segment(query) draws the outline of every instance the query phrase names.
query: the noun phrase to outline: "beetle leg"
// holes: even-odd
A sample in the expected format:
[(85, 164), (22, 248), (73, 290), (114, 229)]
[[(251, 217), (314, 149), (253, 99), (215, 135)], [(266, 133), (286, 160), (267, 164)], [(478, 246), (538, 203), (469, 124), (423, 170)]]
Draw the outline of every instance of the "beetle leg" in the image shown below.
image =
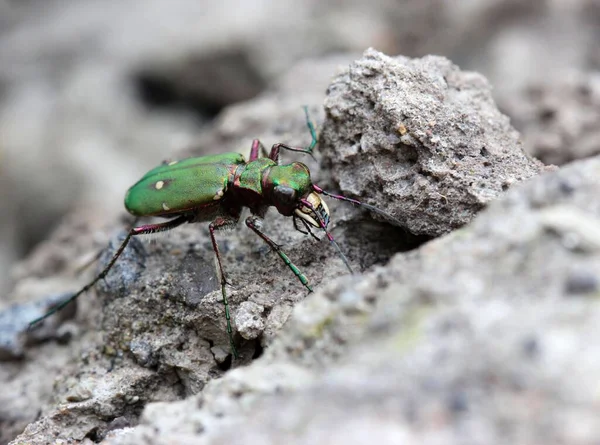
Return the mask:
[(278, 244), (277, 244), (261, 231), (260, 226), (260, 218), (254, 215), (248, 217), (245, 222), (247, 226), (257, 234), (261, 238), (265, 241), (274, 252), (276, 252), (283, 261), (290, 269), (303, 285), (307, 288), (309, 292), (313, 292), (313, 291), (306, 277), (291, 261)]
[[(105, 250), (105, 248), (103, 248), (96, 253), (93, 258), (92, 258), (88, 261), (76, 269), (76, 274), (80, 274), (101, 258), (101, 257)], [(139, 219), (139, 218), (136, 217), (131, 223), (127, 225), (128, 227), (128, 232), (136, 225)]]
[(221, 259), (215, 235), (215, 231), (224, 229), (236, 224), (239, 219), (232, 217), (219, 217), (209, 224), (209, 230), (214, 252), (215, 252), (218, 264), (221, 280), (222, 299), (225, 309), (225, 313), (227, 328), (231, 351), (234, 358), (238, 360), (239, 356), (234, 344), (233, 335), (231, 324), (230, 314), (228, 301), (226, 293), (226, 281)]
[(320, 239), (313, 233), (311, 229), (311, 225), (307, 223), (307, 221), (301, 218), (300, 219), (301, 221), (307, 230), (310, 234), (315, 240), (320, 241)]
[[(315, 239), (319, 242), (320, 240), (312, 231), (309, 224), (303, 219), (298, 217), (296, 214), (293, 214), (293, 222), (295, 230), (296, 230), (305, 235), (309, 235), (309, 234)], [(298, 227), (297, 222), (298, 218), (301, 221), (306, 229), (306, 231), (303, 230)]]
[(117, 250), (106, 267), (90, 282), (83, 287), (78, 291), (52, 308), (42, 316), (32, 321), (29, 325), (30, 329), (40, 322), (59, 311), (95, 285), (99, 280), (104, 279), (117, 260), (123, 252), (130, 240), (132, 236), (167, 231), (175, 228), (189, 221), (189, 216), (181, 216), (177, 218), (163, 223), (145, 225), (131, 228), (126, 237)]
[(293, 147), (289, 145), (281, 143), (277, 143), (272, 146), (271, 152), (269, 158), (279, 164), (279, 153), (281, 148), (288, 150), (288, 151), (305, 153), (311, 156), (313, 160), (317, 161), (315, 157), (312, 152), (314, 147), (313, 143), (308, 147), (304, 148), (300, 147)]
[(295, 230), (296, 230), (305, 235), (307, 235), (309, 234), (308, 231), (305, 231), (299, 228), (297, 224), (297, 218), (298, 218), (296, 214), (293, 214), (293, 222)]
[(295, 147), (285, 144), (279, 143), (272, 145), (271, 152), (268, 157), (279, 164), (279, 155), (280, 149), (285, 149), (289, 151), (296, 152), (300, 152), (308, 154), (316, 161), (316, 160), (313, 154), (313, 150), (317, 144), (318, 140), (316, 129), (314, 125), (309, 116), (308, 107), (304, 106), (303, 108), (305, 113), (306, 119), (306, 123), (312, 138), (311, 143), (306, 147)]
[(260, 141), (259, 139), (254, 139), (252, 143), (250, 155), (249, 160), (249, 162), (254, 161), (259, 158), (259, 150), (264, 155), (262, 156), (267, 157), (267, 152), (264, 146)]

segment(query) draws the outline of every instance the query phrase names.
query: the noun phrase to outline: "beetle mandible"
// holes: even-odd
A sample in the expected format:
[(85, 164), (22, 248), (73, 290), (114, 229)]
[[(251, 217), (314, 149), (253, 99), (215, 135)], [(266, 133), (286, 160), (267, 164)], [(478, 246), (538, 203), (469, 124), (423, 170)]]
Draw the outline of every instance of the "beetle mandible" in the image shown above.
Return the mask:
[[(151, 170), (129, 189), (125, 197), (125, 206), (128, 212), (137, 217), (156, 217), (171, 218), (165, 222), (137, 226), (131, 229), (109, 262), (95, 278), (71, 296), (54, 307), (41, 317), (31, 322), (30, 327), (35, 325), (72, 302), (106, 276), (120, 256), (133, 236), (169, 231), (185, 223), (210, 222), (209, 231), (219, 270), (222, 297), (231, 352), (235, 360), (239, 357), (234, 341), (226, 289), (227, 284), (215, 233), (220, 230), (234, 226), (238, 223), (243, 208), (248, 207), (251, 213), (244, 223), (265, 242), (282, 260), (309, 292), (313, 290), (305, 276), (278, 245), (262, 231), (262, 220), (270, 207), (275, 207), (280, 214), (292, 218), (296, 230), (316, 238), (311, 229), (321, 229), (338, 252), (349, 272), (353, 273), (348, 261), (328, 230), (330, 218), (329, 210), (321, 195), (325, 195), (360, 206), (379, 214), (396, 225), (402, 225), (399, 221), (380, 209), (353, 199), (327, 192), (312, 182), (309, 169), (305, 164), (298, 162), (283, 165), (279, 164), (280, 149), (312, 155), (317, 142), (316, 130), (308, 115), (308, 108), (304, 107), (307, 125), (312, 137), (310, 145), (304, 148), (278, 143), (273, 145), (269, 154), (258, 138), (253, 141), (248, 162), (240, 153), (228, 153), (191, 158), (165, 163)], [(299, 221), (306, 230), (299, 228)]]

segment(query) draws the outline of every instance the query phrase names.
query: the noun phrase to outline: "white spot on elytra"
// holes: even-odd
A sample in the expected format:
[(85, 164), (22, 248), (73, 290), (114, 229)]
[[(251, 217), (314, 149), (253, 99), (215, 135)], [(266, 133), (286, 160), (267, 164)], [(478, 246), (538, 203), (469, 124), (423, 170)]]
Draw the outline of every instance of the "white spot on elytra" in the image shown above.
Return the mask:
[(164, 185), (164, 181), (161, 180), (161, 181), (156, 182), (155, 184), (155, 188), (158, 190), (162, 189)]
[(163, 210), (167, 211), (171, 210), (170, 209), (164, 201), (162, 204), (162, 206)]
[(218, 200), (222, 198), (224, 194), (223, 190), (219, 190), (219, 192), (217, 192), (217, 193), (213, 198), (213, 200)]
[(169, 166), (170, 166), (174, 165), (178, 163), (178, 161), (171, 161), (173, 162), (169, 162), (168, 165)]

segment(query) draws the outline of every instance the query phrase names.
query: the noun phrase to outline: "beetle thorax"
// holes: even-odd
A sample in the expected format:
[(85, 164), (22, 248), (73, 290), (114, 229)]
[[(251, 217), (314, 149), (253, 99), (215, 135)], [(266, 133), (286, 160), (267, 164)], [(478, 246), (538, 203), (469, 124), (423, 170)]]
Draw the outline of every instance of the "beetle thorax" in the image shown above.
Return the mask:
[(268, 204), (263, 188), (264, 177), (265, 173), (269, 171), (271, 167), (276, 166), (275, 162), (267, 158), (260, 158), (256, 160), (237, 167), (233, 176), (232, 186), (232, 194), (238, 204), (242, 206), (248, 207), (253, 211), (263, 206)]

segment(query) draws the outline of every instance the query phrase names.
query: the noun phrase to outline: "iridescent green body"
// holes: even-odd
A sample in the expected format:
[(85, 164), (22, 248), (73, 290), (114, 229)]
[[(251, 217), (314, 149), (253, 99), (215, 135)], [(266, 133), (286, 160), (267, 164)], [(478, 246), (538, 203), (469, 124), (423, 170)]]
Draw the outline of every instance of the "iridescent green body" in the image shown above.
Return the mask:
[(218, 215), (229, 215), (235, 218), (239, 216), (242, 207), (249, 207), (253, 213), (262, 217), (269, 206), (275, 206), (284, 216), (291, 216), (298, 206), (298, 199), (303, 198), (312, 192), (312, 184), (308, 167), (298, 162), (279, 166), (273, 159), (261, 158), (246, 163), (243, 155), (236, 153), (225, 154), (191, 158), (162, 165), (150, 171), (127, 192), (125, 199), (125, 208), (135, 216), (154, 216), (169, 217), (186, 214), (194, 214), (194, 222), (211, 221)]
[(151, 170), (143, 176), (141, 180), (131, 187), (125, 196), (125, 206), (128, 211), (136, 216), (170, 215), (204, 207), (212, 207), (217, 206), (227, 190), (230, 177), (237, 166), (246, 163), (243, 155), (236, 153), (191, 158), (162, 165)]

